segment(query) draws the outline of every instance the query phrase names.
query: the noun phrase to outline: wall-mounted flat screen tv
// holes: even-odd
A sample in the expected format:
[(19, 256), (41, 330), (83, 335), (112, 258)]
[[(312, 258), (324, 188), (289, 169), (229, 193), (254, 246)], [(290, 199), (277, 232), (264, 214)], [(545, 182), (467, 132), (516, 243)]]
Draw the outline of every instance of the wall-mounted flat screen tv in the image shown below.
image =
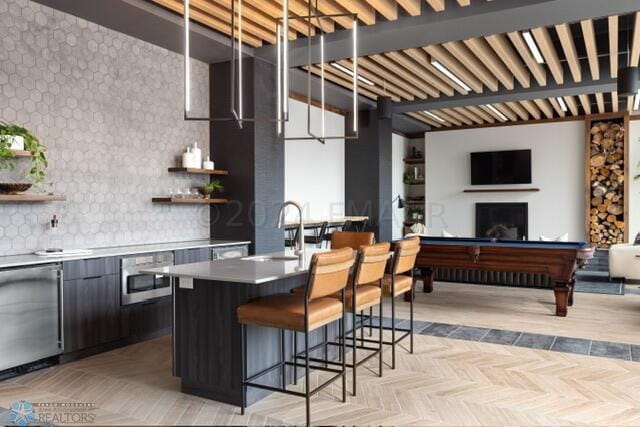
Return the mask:
[(512, 150), (508, 151), (476, 152), (471, 153), (471, 185), (491, 185), (514, 184), (529, 184), (532, 182), (531, 171), (531, 150)]

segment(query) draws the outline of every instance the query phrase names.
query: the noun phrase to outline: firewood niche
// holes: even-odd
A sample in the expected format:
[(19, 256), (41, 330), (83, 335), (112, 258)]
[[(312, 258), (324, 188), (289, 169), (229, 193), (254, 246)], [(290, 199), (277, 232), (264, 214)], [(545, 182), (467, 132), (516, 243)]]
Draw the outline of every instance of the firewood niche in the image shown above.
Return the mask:
[(588, 207), (587, 219), (587, 228), (590, 242), (604, 248), (626, 241), (626, 222), (627, 202), (625, 198), (626, 160), (626, 118), (587, 122), (587, 153), (588, 159), (585, 172), (585, 200)]

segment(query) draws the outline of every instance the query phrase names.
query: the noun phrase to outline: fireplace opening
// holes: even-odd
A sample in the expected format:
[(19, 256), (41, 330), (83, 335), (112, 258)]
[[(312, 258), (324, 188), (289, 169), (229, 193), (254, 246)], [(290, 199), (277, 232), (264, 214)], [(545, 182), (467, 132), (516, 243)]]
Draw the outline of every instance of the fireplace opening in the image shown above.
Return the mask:
[(476, 237), (490, 237), (505, 240), (526, 240), (528, 233), (528, 203), (476, 203)]

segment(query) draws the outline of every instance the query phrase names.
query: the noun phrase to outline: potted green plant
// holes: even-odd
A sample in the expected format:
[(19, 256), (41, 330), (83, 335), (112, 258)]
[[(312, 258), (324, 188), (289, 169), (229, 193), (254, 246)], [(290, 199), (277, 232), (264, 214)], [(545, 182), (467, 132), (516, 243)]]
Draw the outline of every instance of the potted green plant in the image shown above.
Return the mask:
[(46, 170), (48, 166), (47, 152), (46, 147), (39, 143), (38, 138), (26, 129), (20, 126), (2, 121), (0, 121), (0, 170), (7, 169), (14, 169), (15, 165), (15, 157), (16, 139), (19, 145), (23, 145), (23, 150), (31, 152), (32, 165), (27, 174), (27, 178), (31, 179), (34, 185), (38, 185), (43, 183), (46, 175)]
[(203, 186), (199, 187), (198, 186), (198, 190), (206, 199), (210, 198), (212, 194), (216, 192), (220, 192), (224, 191), (224, 187), (220, 181), (218, 180), (212, 180), (212, 181)]

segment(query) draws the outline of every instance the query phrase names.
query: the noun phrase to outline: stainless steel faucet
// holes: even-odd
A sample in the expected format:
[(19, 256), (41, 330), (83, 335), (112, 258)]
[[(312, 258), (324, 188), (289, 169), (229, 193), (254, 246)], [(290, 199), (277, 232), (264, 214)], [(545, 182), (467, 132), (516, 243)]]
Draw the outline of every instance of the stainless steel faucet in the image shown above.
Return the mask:
[(298, 202), (294, 201), (285, 201), (282, 205), (279, 211), (277, 226), (279, 228), (284, 228), (285, 224), (285, 208), (288, 206), (295, 206), (297, 209), (299, 214), (298, 235), (298, 241), (296, 244), (294, 241), (294, 254), (303, 259), (305, 253), (304, 232), (302, 206)]

